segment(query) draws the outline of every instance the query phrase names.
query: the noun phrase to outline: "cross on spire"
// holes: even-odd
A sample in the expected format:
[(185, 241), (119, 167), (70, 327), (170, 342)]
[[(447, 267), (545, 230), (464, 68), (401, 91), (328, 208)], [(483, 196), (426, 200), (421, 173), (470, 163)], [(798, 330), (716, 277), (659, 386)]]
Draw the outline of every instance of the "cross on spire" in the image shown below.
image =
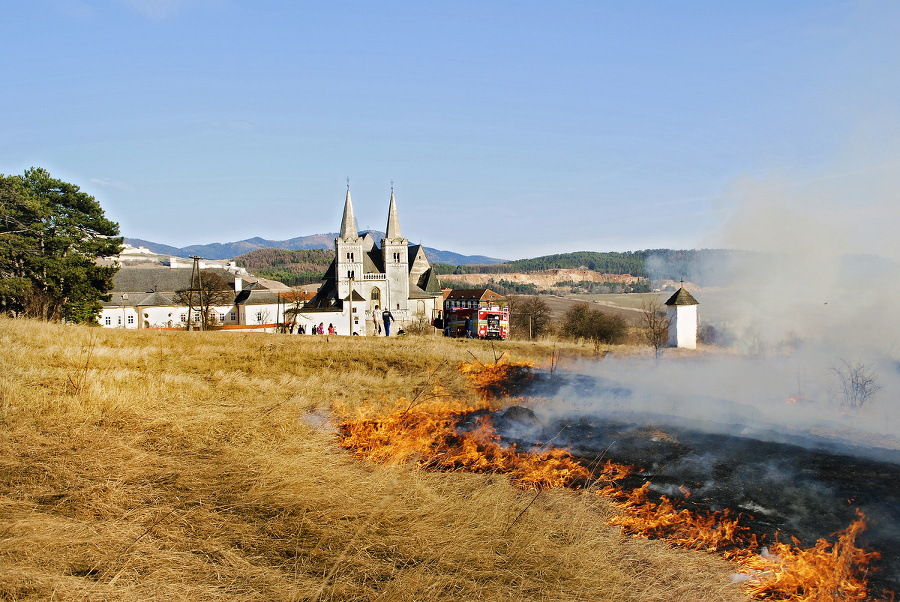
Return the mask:
[(349, 175), (346, 179), (347, 185), (348, 192), (349, 190), (349, 188), (350, 180)]

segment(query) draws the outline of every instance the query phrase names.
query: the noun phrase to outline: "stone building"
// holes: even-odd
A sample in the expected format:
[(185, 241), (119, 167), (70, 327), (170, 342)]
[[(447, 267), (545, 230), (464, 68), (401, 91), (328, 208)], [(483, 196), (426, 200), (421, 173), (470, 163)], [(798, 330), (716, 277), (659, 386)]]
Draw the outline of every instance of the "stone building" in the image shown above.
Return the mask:
[[(389, 309), (400, 326), (413, 320), (431, 319), (435, 309), (441, 310), (442, 295), (437, 277), (421, 245), (411, 245), (401, 232), (394, 192), (391, 192), (385, 236), (378, 247), (371, 233), (359, 234), (349, 189), (346, 196), (339, 237), (335, 240), (335, 258), (326, 273), (318, 293), (310, 305), (320, 308), (341, 306), (348, 302), (352, 290), (354, 322), (364, 321), (368, 325), (372, 324), (373, 311)], [(360, 328), (360, 334), (366, 334), (372, 327)]]

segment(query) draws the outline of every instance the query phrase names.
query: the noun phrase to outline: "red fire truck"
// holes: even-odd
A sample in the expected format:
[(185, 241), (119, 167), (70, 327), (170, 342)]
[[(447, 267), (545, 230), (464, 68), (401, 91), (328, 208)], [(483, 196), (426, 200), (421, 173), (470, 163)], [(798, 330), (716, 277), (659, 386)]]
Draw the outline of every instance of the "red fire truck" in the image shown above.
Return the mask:
[(452, 337), (467, 337), (467, 320), (471, 325), (471, 337), (484, 339), (491, 338), (506, 340), (509, 336), (509, 309), (505, 298), (487, 289), (451, 290), (444, 300), (444, 307), (442, 323), (444, 335)]

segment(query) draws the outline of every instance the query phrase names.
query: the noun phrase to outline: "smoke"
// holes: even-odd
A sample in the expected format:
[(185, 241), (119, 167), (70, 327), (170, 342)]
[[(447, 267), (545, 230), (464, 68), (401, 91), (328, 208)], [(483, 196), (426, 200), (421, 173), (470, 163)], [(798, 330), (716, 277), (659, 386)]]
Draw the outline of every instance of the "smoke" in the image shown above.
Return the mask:
[[(853, 164), (818, 178), (794, 181), (779, 178), (766, 180), (744, 178), (732, 184), (722, 226), (707, 239), (707, 246), (741, 251), (736, 253), (696, 252), (691, 266), (677, 265), (703, 283), (685, 282), (685, 286), (699, 302), (700, 325), (713, 325), (730, 343), (728, 348), (690, 357), (665, 350), (660, 361), (609, 356), (600, 362), (569, 365), (562, 385), (536, 392), (549, 400), (534, 411), (555, 416), (566, 413), (624, 417), (648, 416), (711, 431), (770, 439), (838, 440), (851, 445), (900, 449), (900, 321), (894, 318), (900, 298), (900, 239), (892, 231), (900, 222), (900, 161), (881, 158), (863, 169)], [(872, 387), (861, 404), (848, 396), (845, 386), (852, 375), (870, 377)], [(673, 273), (673, 267), (656, 263), (650, 268)]]

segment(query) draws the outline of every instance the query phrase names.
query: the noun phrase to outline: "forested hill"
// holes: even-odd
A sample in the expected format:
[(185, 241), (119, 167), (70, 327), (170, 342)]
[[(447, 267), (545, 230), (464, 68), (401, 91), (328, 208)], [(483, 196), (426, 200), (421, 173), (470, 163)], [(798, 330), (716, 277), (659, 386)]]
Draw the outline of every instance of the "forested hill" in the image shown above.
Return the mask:
[(279, 281), (289, 286), (317, 283), (321, 280), (335, 256), (334, 251), (327, 249), (307, 249), (293, 250), (273, 248), (262, 248), (245, 253), (234, 258), (237, 264), (258, 276)]
[[(652, 249), (630, 252), (594, 252), (586, 251), (544, 256), (489, 265), (458, 265), (434, 263), (437, 274), (500, 274), (534, 272), (558, 269), (583, 269), (608, 274), (627, 274), (651, 279), (655, 281), (684, 279), (700, 285), (717, 284), (742, 260), (751, 255), (745, 252), (717, 249), (688, 250)], [(295, 250), (263, 248), (235, 257), (238, 264), (259, 276), (278, 280), (292, 286), (319, 282), (334, 257), (334, 251), (327, 249), (305, 249)]]
[(583, 269), (609, 274), (627, 274), (659, 280), (678, 280), (682, 278), (698, 284), (708, 283), (722, 271), (719, 269), (747, 256), (746, 252), (719, 249), (685, 250), (649, 249), (631, 252), (597, 252), (585, 251), (543, 256), (530, 259), (524, 259), (493, 265), (455, 265), (441, 264), (434, 266), (439, 274), (489, 273), (494, 274), (529, 272), (558, 269)]

